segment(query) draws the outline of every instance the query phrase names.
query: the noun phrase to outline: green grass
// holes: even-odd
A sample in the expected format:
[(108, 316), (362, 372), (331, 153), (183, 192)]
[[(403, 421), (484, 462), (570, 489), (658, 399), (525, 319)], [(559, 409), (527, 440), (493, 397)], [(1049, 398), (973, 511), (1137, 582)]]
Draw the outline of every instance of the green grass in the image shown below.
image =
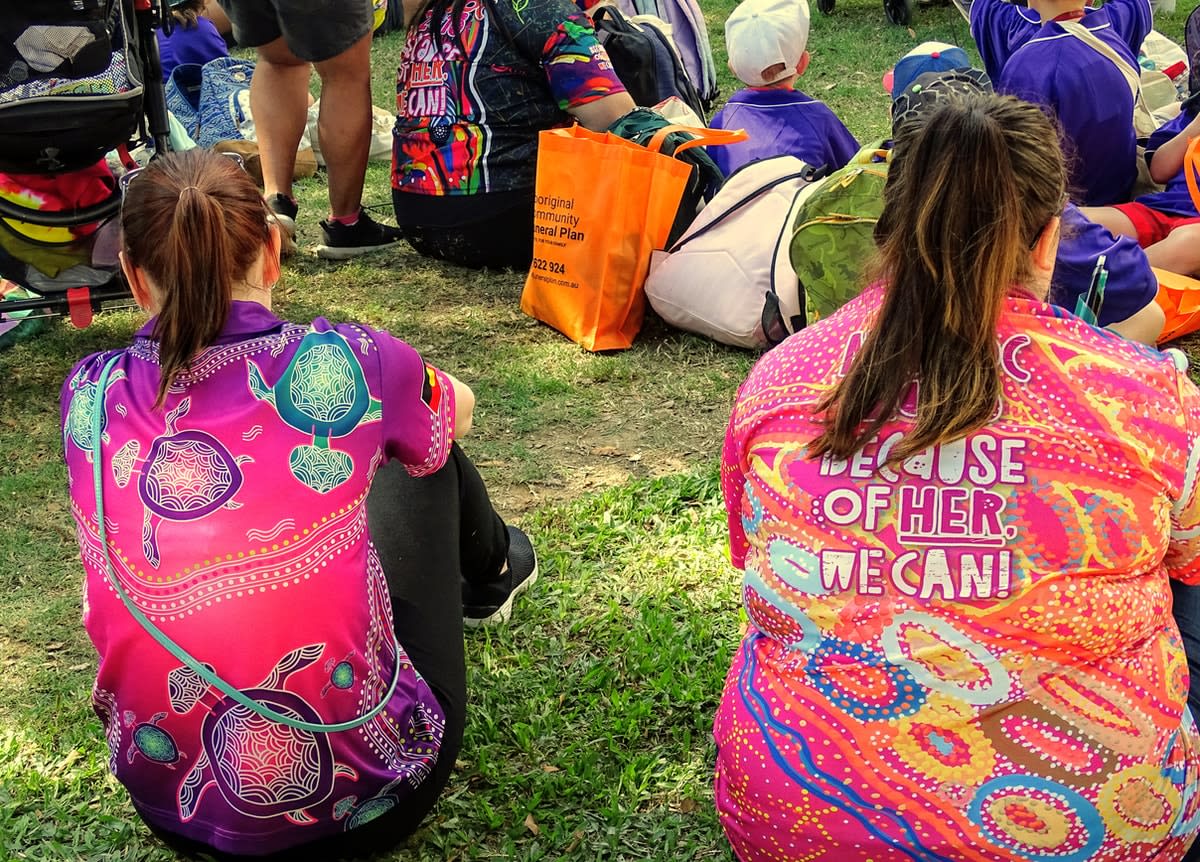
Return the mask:
[[(466, 442), (503, 513), (528, 529), (540, 549), (543, 577), (505, 629), (468, 635), (471, 705), (459, 769), (426, 827), (386, 860), (730, 860), (712, 811), (710, 723), (737, 633), (737, 575), (728, 567), (715, 469), (724, 421), (753, 356), (648, 322), (634, 348), (618, 355), (591, 356), (519, 312), (520, 275), (469, 271), (427, 261), (402, 248), (335, 268), (302, 253), (289, 263), (274, 296), (279, 312), (293, 319), (360, 320), (399, 333), (433, 362), (472, 384), (479, 397), (475, 429)], [(135, 818), (123, 791), (107, 773), (107, 748), (88, 701), (96, 657), (79, 624), (81, 572), (66, 495), (58, 427), (58, 388), (74, 361), (90, 352), (124, 343), (142, 320), (131, 311), (102, 314), (85, 332), (59, 325), (0, 354), (0, 715), (0, 860), (165, 860), (171, 858)], [(828, 103), (863, 142), (886, 134), (888, 101), (879, 80), (893, 61), (922, 40), (936, 39), (970, 46), (966, 26), (950, 8), (919, 9), (910, 30), (886, 26), (880, 0), (840, 0), (833, 16), (813, 15), (812, 67), (799, 86)], [(373, 92), (376, 105), (392, 106), (400, 36), (391, 34), (375, 43)], [(300, 243), (312, 247), (326, 206), (323, 176), (301, 183)], [(722, 26), (733, 0), (705, 0), (725, 97), (737, 87), (724, 67)], [(367, 203), (390, 206), (387, 165), (374, 164), (367, 177)], [(1188, 9), (1182, 8), (1159, 27), (1178, 39)]]

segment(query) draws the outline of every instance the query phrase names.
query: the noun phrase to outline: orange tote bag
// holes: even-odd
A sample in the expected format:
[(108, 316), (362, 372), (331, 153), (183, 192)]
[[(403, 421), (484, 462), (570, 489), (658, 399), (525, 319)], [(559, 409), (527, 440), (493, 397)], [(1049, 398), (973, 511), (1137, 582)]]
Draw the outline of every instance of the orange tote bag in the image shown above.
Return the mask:
[(1164, 312), (1165, 323), (1157, 343), (1163, 344), (1174, 339), (1200, 330), (1200, 281), (1189, 277), (1159, 269), (1153, 268), (1159, 284), (1156, 302)]
[(630, 348), (642, 323), (646, 301), (643, 287), (652, 250), (664, 246), (693, 166), (658, 152), (664, 139), (672, 131), (688, 131), (697, 137), (676, 147), (676, 155), (693, 146), (745, 140), (745, 133), (669, 126), (659, 130), (646, 148), (613, 134), (593, 132), (578, 125), (539, 133), (534, 224), (534, 256), (521, 298), (522, 311), (550, 325), (589, 351)]

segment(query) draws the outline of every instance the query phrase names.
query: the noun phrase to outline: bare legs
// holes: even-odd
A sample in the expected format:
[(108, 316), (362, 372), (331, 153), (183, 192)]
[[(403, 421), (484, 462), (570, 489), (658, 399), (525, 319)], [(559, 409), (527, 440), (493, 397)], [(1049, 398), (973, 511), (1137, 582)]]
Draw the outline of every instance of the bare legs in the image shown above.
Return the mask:
[[(314, 65), (322, 82), (318, 135), (328, 171), (331, 215), (337, 216), (355, 215), (359, 210), (370, 143), (371, 109), (370, 84), (370, 33), (340, 55)], [(258, 61), (251, 84), (251, 109), (255, 118), (266, 197), (280, 193), (290, 197), (296, 152), (307, 122), (308, 88), (311, 64), (295, 56), (281, 37), (258, 48)]]
[[(1200, 274), (1200, 225), (1192, 224), (1175, 228), (1166, 238), (1144, 249), (1151, 265), (1171, 272), (1194, 276)], [(1137, 239), (1136, 230), (1131, 220), (1118, 209), (1111, 207), (1081, 207), (1081, 212), (1090, 220), (1102, 225), (1115, 234)]]

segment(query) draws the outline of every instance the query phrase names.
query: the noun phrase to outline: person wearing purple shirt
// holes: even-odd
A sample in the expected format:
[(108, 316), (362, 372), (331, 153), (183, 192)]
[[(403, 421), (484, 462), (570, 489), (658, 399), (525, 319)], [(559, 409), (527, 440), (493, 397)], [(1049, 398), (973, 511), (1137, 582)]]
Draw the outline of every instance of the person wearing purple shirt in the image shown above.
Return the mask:
[(1030, 0), (1029, 10), (998, 0), (976, 0), (971, 9), (971, 29), (987, 72), (996, 82), (997, 90), (1043, 105), (1052, 111), (1062, 129), (1064, 153), (1070, 166), (1069, 187), (1074, 201), (1090, 207), (1127, 201), (1137, 173), (1136, 141), (1132, 123), (1133, 99), (1124, 75), (1107, 58), (1063, 28), (1062, 21), (1076, 20), (1138, 71), (1136, 53), (1153, 24), (1148, 0), (1111, 0), (1098, 9), (1086, 9), (1081, 0)]
[(176, 66), (186, 63), (204, 64), (216, 58), (228, 56), (228, 47), (213, 22), (203, 15), (207, 4), (202, 0), (175, 0), (171, 4), (174, 21), (172, 32), (167, 36), (162, 29), (156, 31), (161, 61), (163, 83), (167, 82)]
[(469, 387), (431, 365), (402, 340), (362, 324), (287, 323), (271, 311), (272, 286), (278, 278), (280, 232), (252, 180), (228, 158), (195, 148), (165, 155), (130, 177), (121, 214), (123, 270), (137, 303), (153, 315), (128, 346), (88, 356), (75, 367), (61, 390), (64, 455), (84, 572), (83, 624), (99, 655), (93, 702), (110, 749), (109, 767), (128, 792), (133, 811), (169, 846), (184, 853), (293, 862), (360, 856), (389, 848), (419, 826), (447, 783), (462, 739), (467, 701), (463, 626), (503, 622), (511, 612), (513, 598), (537, 578), (536, 557), (527, 536), (498, 518), (479, 475), (454, 441), (470, 429), (474, 398)]
[(1076, 309), (1078, 300), (1088, 291), (1100, 256), (1104, 255), (1109, 276), (1102, 302), (1097, 313), (1097, 325), (1109, 328), (1131, 339), (1154, 345), (1157, 341), (1165, 320), (1164, 314), (1155, 301), (1159, 285), (1146, 254), (1134, 239), (1112, 232), (1104, 226), (1088, 219), (1083, 211), (1069, 203), (1062, 214), (1062, 233), (1052, 277), (1049, 301), (1072, 312)]
[(836, 115), (824, 103), (792, 88), (790, 78), (785, 84), (765, 88), (749, 87), (734, 93), (724, 107), (713, 116), (710, 127), (720, 129), (744, 129), (751, 138), (746, 142), (708, 149), (708, 153), (726, 176), (749, 162), (784, 154), (792, 155), (815, 167), (826, 166), (833, 170), (842, 168), (859, 149), (858, 142)]
[[(1126, 236), (1116, 235), (1104, 226), (1088, 219), (1080, 209), (1068, 202), (1061, 217), (1062, 228), (1048, 298), (1051, 303), (1072, 312), (1091, 286), (1099, 258), (1103, 254), (1109, 275), (1102, 302), (1095, 308), (1096, 323), (1127, 338), (1153, 346), (1162, 332), (1165, 316), (1156, 302), (1158, 283), (1146, 255), (1134, 240)], [(971, 68), (929, 71), (910, 78), (911, 68), (903, 68), (898, 62), (894, 77), (893, 134), (897, 135), (906, 124), (923, 121), (946, 100), (992, 92), (992, 84), (986, 74)], [(941, 57), (953, 60), (956, 55), (950, 50), (940, 50)], [(893, 141), (885, 141), (880, 149), (890, 149)]]
[(1089, 217), (1107, 226), (1115, 233), (1136, 238), (1153, 265), (1171, 272), (1194, 276), (1200, 273), (1200, 215), (1188, 189), (1185, 172), (1184, 157), (1189, 140), (1200, 135), (1200, 112), (1193, 106), (1162, 126), (1148, 140), (1145, 156), (1150, 166), (1152, 179), (1166, 184), (1163, 191), (1140, 196), (1134, 202), (1086, 211)]
[(806, 49), (809, 27), (809, 10), (805, 0), (743, 0), (726, 21), (725, 29), (730, 69), (747, 87), (735, 93), (711, 121), (710, 126), (717, 129), (745, 129), (751, 138), (746, 142), (708, 149), (709, 154), (726, 176), (749, 162), (780, 155), (792, 155), (815, 167), (826, 166), (831, 170), (841, 169), (856, 153), (860, 145), (836, 115), (823, 103), (793, 88), (796, 80), (808, 67), (810, 56)]

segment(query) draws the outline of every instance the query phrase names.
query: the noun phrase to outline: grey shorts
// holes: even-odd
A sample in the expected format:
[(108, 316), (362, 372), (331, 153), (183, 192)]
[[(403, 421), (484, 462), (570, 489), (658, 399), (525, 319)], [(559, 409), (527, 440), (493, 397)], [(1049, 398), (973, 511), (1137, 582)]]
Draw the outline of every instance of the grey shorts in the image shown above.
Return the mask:
[(247, 47), (259, 47), (282, 37), (292, 53), (302, 60), (320, 63), (344, 52), (372, 30), (374, 13), (372, 0), (220, 0), (220, 4), (230, 19), (237, 44)]

